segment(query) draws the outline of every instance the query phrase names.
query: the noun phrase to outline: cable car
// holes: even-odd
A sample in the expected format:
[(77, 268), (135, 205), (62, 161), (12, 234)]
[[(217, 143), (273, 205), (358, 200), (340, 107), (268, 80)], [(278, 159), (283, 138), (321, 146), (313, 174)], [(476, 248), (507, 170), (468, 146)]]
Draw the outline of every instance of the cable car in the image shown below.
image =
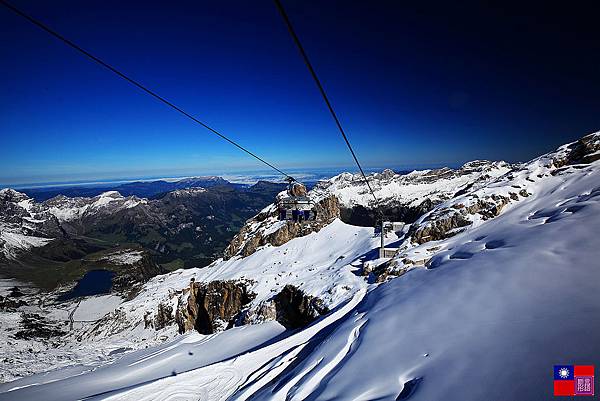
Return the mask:
[(279, 215), (279, 220), (290, 220), (296, 222), (312, 220), (316, 220), (316, 212), (314, 209), (314, 204), (307, 195), (307, 190), (305, 186), (290, 177), (288, 180), (288, 186), (287, 191), (283, 194), (278, 195), (277, 204)]

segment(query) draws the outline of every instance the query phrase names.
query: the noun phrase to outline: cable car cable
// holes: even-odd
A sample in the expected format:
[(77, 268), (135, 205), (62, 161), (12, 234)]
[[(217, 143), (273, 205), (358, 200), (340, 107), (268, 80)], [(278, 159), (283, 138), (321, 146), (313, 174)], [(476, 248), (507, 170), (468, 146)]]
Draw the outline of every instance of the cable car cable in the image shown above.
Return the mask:
[(327, 106), (337, 126), (361, 173), (363, 178), (377, 205), (379, 205), (379, 200), (375, 195), (369, 183), (365, 174), (355, 153), (343, 128), (338, 118), (314, 69), (292, 25), (290, 20), (281, 3), (280, 0), (274, 0), (275, 4), (285, 23), (289, 32), (299, 51)]
[(48, 33), (84, 55), (88, 58), (99, 64), (158, 100), (163, 103), (182, 114), (236, 147), (289, 179), (296, 181), (293, 177), (273, 165), (254, 153), (196, 118), (182, 109), (146, 87), (105, 62), (87, 51), (38, 20), (32, 17), (4, 0), (0, 0), (0, 3), (18, 15), (24, 18)]

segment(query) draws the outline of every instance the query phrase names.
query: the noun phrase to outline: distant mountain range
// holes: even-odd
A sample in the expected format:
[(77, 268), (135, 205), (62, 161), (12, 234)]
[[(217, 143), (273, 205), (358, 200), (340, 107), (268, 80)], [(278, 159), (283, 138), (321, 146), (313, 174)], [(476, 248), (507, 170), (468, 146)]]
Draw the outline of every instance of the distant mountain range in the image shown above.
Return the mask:
[[(219, 177), (204, 177), (171, 182), (163, 181), (125, 184), (119, 187), (126, 195), (116, 191), (108, 191), (89, 197), (72, 197), (62, 194), (39, 202), (24, 193), (9, 189), (0, 190), (0, 275), (29, 281), (48, 289), (80, 278), (87, 271), (100, 268), (116, 270), (118, 275), (124, 270), (118, 266), (107, 266), (105, 255), (124, 251), (141, 250), (158, 269), (147, 267), (137, 281), (147, 280), (147, 273), (154, 274), (179, 268), (205, 266), (222, 255), (222, 251), (247, 220), (273, 201), (276, 194), (285, 188), (284, 184), (261, 182), (251, 186), (233, 185)], [(132, 194), (153, 194), (151, 199)]]
[(173, 181), (160, 180), (148, 181), (138, 181), (110, 186), (105, 185), (92, 187), (88, 186), (64, 186), (20, 189), (19, 191), (40, 202), (47, 200), (59, 195), (71, 197), (93, 197), (108, 191), (116, 191), (125, 196), (136, 196), (142, 198), (152, 198), (170, 191), (182, 189), (198, 187), (209, 188), (219, 186), (227, 186), (236, 188), (247, 187), (250, 185), (238, 184), (232, 183), (218, 176), (199, 176)]

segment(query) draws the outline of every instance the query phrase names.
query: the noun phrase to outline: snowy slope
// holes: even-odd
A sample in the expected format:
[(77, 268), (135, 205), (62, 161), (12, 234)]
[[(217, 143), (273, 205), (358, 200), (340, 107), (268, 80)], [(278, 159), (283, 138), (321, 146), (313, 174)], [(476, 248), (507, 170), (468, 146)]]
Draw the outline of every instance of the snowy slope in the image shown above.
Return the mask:
[[(326, 306), (333, 308), (367, 285), (363, 279), (355, 274), (359, 269), (362, 260), (372, 258), (379, 240), (373, 236), (373, 229), (346, 225), (338, 220), (321, 231), (302, 238), (297, 238), (280, 247), (268, 246), (248, 258), (235, 258), (214, 263), (210, 268), (181, 270), (152, 278), (133, 300), (115, 302), (119, 297), (109, 296), (87, 298), (81, 303), (74, 301), (61, 305), (61, 309), (51, 313), (49, 318), (67, 325), (69, 313), (73, 311), (75, 329), (50, 347), (41, 343), (11, 338), (7, 339), (11, 346), (2, 352), (2, 356), (18, 362), (16, 366), (0, 366), (0, 374), (9, 379), (45, 370), (50, 366), (56, 368), (77, 364), (107, 363), (121, 356), (125, 352), (159, 344), (178, 335), (177, 326), (173, 324), (159, 330), (147, 327), (146, 321), (154, 320), (159, 304), (172, 306), (173, 314), (177, 308), (181, 290), (189, 286), (191, 277), (200, 282), (219, 280), (253, 279), (248, 288), (258, 295), (248, 307), (255, 309), (288, 284), (292, 284), (312, 295), (322, 298)], [(0, 328), (15, 326), (19, 319), (19, 313), (1, 313), (0, 318)], [(53, 307), (49, 300), (46, 306), (21, 308), (30, 313), (42, 313)], [(136, 256), (134, 252), (130, 254), (108, 255), (124, 262)], [(14, 334), (9, 331), (0, 330), (0, 337)], [(28, 352), (32, 347), (36, 353)]]
[[(315, 233), (293, 239), (278, 248), (267, 244), (248, 257), (217, 261), (205, 269), (181, 270), (151, 279), (136, 298), (122, 303), (94, 327), (84, 326), (77, 333), (82, 343), (70, 346), (76, 355), (94, 350), (103, 357), (97, 363), (82, 357), (71, 361), (85, 364), (0, 385), (0, 399), (78, 399), (83, 398), (124, 400), (325, 399), (371, 400), (380, 399), (455, 400), (506, 399), (549, 399), (552, 390), (551, 365), (562, 363), (599, 364), (600, 312), (600, 294), (594, 289), (599, 277), (600, 242), (595, 232), (600, 225), (600, 161), (594, 161), (593, 150), (580, 157), (567, 146), (530, 162), (483, 177), (463, 193), (445, 199), (414, 223), (403, 239), (387, 238), (401, 249), (387, 265), (400, 277), (378, 285), (360, 276), (363, 261), (376, 261), (378, 240), (371, 229), (351, 226), (337, 220)], [(256, 309), (286, 284), (294, 284), (309, 294), (321, 297), (333, 311), (302, 330), (286, 331), (275, 321), (235, 328), (207, 337), (196, 333), (178, 336), (172, 325), (158, 331), (145, 327), (143, 320), (161, 304), (175, 304), (192, 277), (199, 282), (234, 279), (247, 281), (257, 296), (249, 306)], [(432, 227), (444, 234), (430, 241), (420, 234)], [(444, 223), (457, 221), (456, 214), (462, 215), (458, 228)], [(52, 358), (54, 351), (40, 352), (39, 358)], [(125, 349), (139, 349), (148, 344), (152, 348), (126, 353)], [(84, 307), (98, 317), (92, 302)]]
[[(142, 354), (125, 358), (104, 368), (79, 376), (14, 390), (0, 395), (0, 399), (37, 399), (42, 393), (46, 399), (71, 399), (98, 394), (100, 390), (120, 390), (98, 395), (97, 399), (133, 400), (180, 399), (254, 399), (277, 400), (333, 399), (356, 400), (395, 399), (402, 393), (406, 383), (416, 383), (411, 400), (549, 399), (552, 387), (551, 368), (555, 363), (600, 364), (600, 323), (595, 317), (600, 314), (600, 295), (595, 288), (600, 279), (600, 270), (594, 261), (600, 259), (600, 247), (594, 230), (600, 225), (600, 170), (594, 165), (545, 187), (536, 197), (523, 201), (494, 220), (446, 240), (445, 247), (456, 258), (449, 258), (434, 269), (415, 268), (400, 278), (372, 288), (369, 292), (357, 291), (350, 301), (308, 328), (280, 339), (275, 339), (257, 348), (247, 347), (248, 353), (231, 358), (231, 347), (248, 338), (242, 329), (233, 329), (211, 337), (187, 336), (163, 347), (178, 351), (176, 358), (158, 348), (153, 353), (155, 369), (168, 361), (177, 375), (162, 374), (163, 378), (144, 381), (154, 370), (145, 365), (137, 369), (136, 361), (147, 361)], [(184, 356), (192, 343), (208, 348), (213, 340), (218, 362), (209, 365), (201, 354)], [(43, 375), (3, 385), (0, 391), (46, 381)], [(262, 327), (274, 337), (278, 332), (271, 323), (246, 327), (250, 331)], [(493, 241), (494, 249), (485, 249)]]
[(20, 252), (36, 247), (44, 246), (58, 235), (58, 223), (55, 218), (42, 207), (24, 194), (7, 188), (0, 190), (0, 255), (8, 259), (12, 259)]
[[(226, 261), (219, 260), (207, 268), (179, 270), (175, 272), (153, 278), (145, 285), (139, 295), (132, 300), (122, 303), (119, 307), (120, 320), (128, 327), (136, 327), (141, 330), (144, 326), (144, 316), (146, 320), (153, 319), (159, 304), (172, 305), (175, 312), (182, 289), (188, 286), (192, 278), (197, 282), (207, 282), (221, 280), (242, 280), (248, 283), (249, 290), (257, 295), (247, 307), (254, 310), (288, 284), (294, 285), (308, 294), (320, 297), (328, 308), (333, 308), (350, 298), (359, 290), (366, 288), (367, 284), (362, 278), (356, 275), (363, 260), (372, 258), (379, 239), (373, 236), (373, 230), (368, 228), (349, 226), (338, 220), (317, 233), (295, 239), (280, 247), (267, 246), (254, 254), (246, 258), (237, 257)], [(114, 341), (112, 330), (108, 330), (105, 336), (102, 326), (93, 336), (98, 341)], [(164, 330), (163, 335), (173, 336), (177, 332), (173, 326)], [(145, 337), (155, 337), (154, 330), (145, 330)], [(121, 335), (125, 338), (132, 335), (127, 331)]]
[(540, 190), (536, 198), (523, 202), (490, 223), (448, 240), (445, 245), (449, 256), (434, 269), (416, 269), (373, 290), (333, 333), (284, 377), (272, 384), (263, 381), (264, 388), (257, 399), (351, 399), (355, 400), (394, 399), (402, 392), (404, 383), (417, 378), (422, 378), (411, 400), (550, 399), (552, 390), (551, 365), (562, 363), (600, 364), (600, 320), (600, 295), (595, 288), (600, 279), (600, 266), (596, 262), (600, 256), (599, 242), (595, 233), (600, 224), (600, 172), (596, 166), (582, 171), (567, 179), (562, 178)]
[(15, 256), (15, 252), (27, 250), (33, 247), (39, 247), (48, 244), (52, 239), (45, 238), (28, 235), (24, 235), (17, 232), (11, 232), (9, 228), (0, 229), (0, 243), (3, 243), (2, 251), (5, 257), (10, 258)]

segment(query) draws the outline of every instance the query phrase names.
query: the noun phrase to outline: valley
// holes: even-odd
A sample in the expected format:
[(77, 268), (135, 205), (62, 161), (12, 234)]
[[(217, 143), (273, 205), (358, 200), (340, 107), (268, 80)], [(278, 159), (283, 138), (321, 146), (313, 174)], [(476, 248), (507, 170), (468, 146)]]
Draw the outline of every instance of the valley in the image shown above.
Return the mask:
[(124, 196), (115, 191), (102, 193), (92, 198), (57, 196), (40, 203), (17, 191), (4, 189), (0, 194), (0, 232), (2, 236), (0, 240), (0, 276), (28, 281), (45, 289), (53, 289), (61, 285), (68, 285), (90, 270), (109, 268), (119, 275), (126, 274), (123, 263), (113, 263), (105, 256), (117, 252), (141, 251), (144, 257), (139, 270), (127, 277), (135, 282), (142, 282), (156, 274), (181, 268), (205, 266), (220, 256), (232, 237), (242, 226), (246, 220), (267, 205), (284, 185), (259, 181), (256, 185), (240, 188), (228, 185), (216, 185), (208, 188), (192, 187), (165, 193), (156, 199), (140, 198), (134, 195)]

